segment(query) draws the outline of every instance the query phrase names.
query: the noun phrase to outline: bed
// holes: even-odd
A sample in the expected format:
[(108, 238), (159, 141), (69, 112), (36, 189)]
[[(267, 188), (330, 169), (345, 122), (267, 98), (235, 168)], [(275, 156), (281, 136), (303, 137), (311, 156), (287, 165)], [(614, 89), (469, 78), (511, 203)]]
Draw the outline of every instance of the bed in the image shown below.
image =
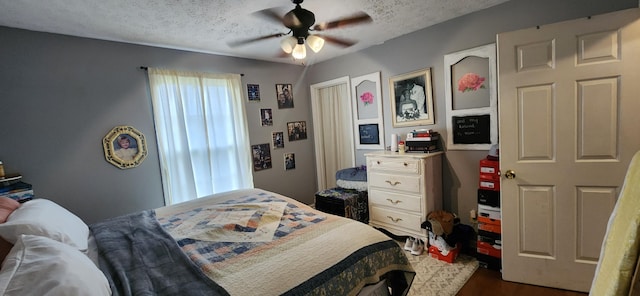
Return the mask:
[(5, 223), (0, 224), (0, 236), (12, 245), (0, 270), (0, 295), (38, 294), (46, 291), (54, 295), (355, 295), (365, 292), (406, 295), (415, 274), (404, 252), (396, 242), (373, 228), (354, 220), (323, 213), (285, 196), (259, 189), (247, 189), (218, 194), (179, 204), (117, 217), (87, 226), (79, 218), (47, 199), (34, 199), (10, 211)]

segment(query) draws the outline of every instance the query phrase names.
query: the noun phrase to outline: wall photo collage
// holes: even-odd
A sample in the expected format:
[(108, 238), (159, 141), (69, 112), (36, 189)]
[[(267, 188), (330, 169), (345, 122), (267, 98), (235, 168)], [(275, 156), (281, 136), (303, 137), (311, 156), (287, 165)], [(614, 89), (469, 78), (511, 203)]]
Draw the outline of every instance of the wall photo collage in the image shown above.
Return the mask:
[[(275, 84), (276, 89), (275, 98), (278, 109), (266, 108), (260, 108), (260, 126), (272, 128), (266, 135), (269, 142), (259, 144), (251, 145), (253, 168), (255, 172), (273, 168), (271, 146), (275, 152), (276, 149), (284, 149), (286, 140), (290, 141), (307, 140), (307, 134), (306, 121), (297, 121), (287, 122), (285, 126), (274, 126), (275, 121), (273, 117), (278, 116), (277, 110), (294, 108), (294, 97), (292, 84), (282, 83)], [(260, 88), (260, 84), (247, 84), (247, 98), (248, 102), (262, 103)], [(296, 168), (294, 152), (282, 152), (282, 158), (285, 172)]]

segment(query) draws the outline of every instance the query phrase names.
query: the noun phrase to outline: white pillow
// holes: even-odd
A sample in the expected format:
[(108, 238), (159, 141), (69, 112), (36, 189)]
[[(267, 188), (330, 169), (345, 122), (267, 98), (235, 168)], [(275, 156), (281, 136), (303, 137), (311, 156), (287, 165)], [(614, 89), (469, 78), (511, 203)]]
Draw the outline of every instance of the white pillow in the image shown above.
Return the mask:
[(35, 199), (24, 203), (17, 209), (12, 212), (7, 219), (7, 222), (0, 224), (0, 236), (9, 242), (15, 244), (21, 234), (26, 234), (44, 236), (63, 243), (73, 246), (82, 251), (86, 251), (88, 247), (89, 228), (80, 218), (52, 201), (45, 199)]
[(48, 295), (52, 296), (81, 295), (111, 295), (111, 290), (105, 276), (87, 256), (78, 250), (68, 245), (50, 239), (46, 237), (30, 235), (21, 235), (3, 263), (0, 272), (0, 295), (10, 296), (15, 295)]

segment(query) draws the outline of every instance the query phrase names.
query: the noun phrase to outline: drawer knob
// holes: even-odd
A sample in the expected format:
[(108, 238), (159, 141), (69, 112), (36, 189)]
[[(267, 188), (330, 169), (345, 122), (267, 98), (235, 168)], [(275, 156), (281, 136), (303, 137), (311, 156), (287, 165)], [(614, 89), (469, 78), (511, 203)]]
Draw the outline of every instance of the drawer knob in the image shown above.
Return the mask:
[(391, 181), (387, 180), (384, 182), (386, 182), (392, 186), (395, 186), (401, 183), (402, 182), (396, 181)]
[(403, 163), (405, 167), (408, 166), (408, 163), (405, 162)]
[(395, 205), (401, 202), (401, 200), (395, 200), (395, 201), (391, 199), (387, 198), (386, 200), (387, 200), (394, 205)]
[(381, 162), (380, 161), (376, 161), (377, 164), (379, 165)]
[(402, 219), (400, 218), (394, 218), (390, 216), (387, 216), (387, 218), (389, 218), (392, 222), (396, 223), (400, 221), (402, 221)]

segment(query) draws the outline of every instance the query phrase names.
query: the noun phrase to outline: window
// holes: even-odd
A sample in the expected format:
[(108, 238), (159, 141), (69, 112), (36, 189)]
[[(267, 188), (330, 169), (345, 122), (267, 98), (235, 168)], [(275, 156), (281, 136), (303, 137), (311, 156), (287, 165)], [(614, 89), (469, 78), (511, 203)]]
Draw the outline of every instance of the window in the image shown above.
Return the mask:
[(163, 185), (166, 205), (182, 202), (220, 192), (253, 187), (250, 148), (246, 117), (242, 98), (240, 74), (218, 74), (187, 72), (150, 68), (148, 69)]

